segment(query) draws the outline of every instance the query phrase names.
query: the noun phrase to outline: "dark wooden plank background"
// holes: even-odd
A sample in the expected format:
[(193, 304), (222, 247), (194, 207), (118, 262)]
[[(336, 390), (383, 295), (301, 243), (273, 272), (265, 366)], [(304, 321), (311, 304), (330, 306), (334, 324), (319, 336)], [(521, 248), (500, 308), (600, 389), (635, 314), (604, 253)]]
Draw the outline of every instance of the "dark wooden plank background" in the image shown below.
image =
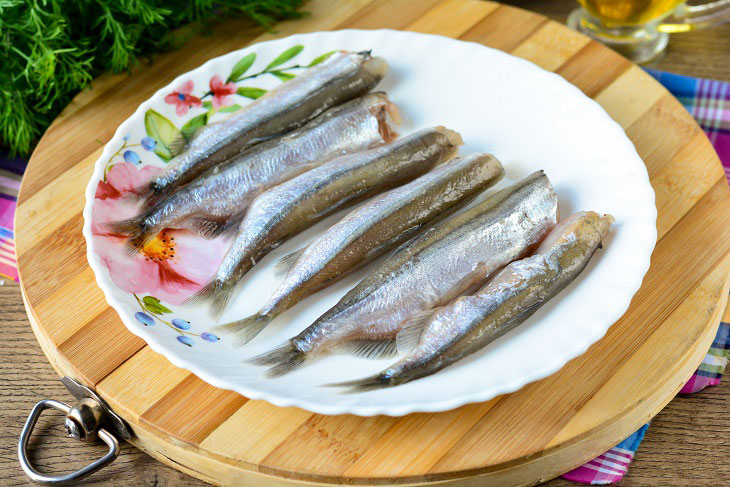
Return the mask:
[[(656, 417), (622, 486), (627, 487), (717, 486), (730, 484), (730, 414), (730, 378), (726, 378), (720, 387), (709, 389), (689, 397), (677, 397)], [(27, 414), (34, 403), (48, 397), (68, 401), (72, 399), (61, 384), (37, 345), (26, 317), (18, 285), (6, 279), (0, 290), (0, 325), (4, 339), (0, 347), (0, 470), (3, 474), (0, 485), (33, 485), (20, 469), (16, 451), (18, 434)], [(713, 29), (672, 36), (667, 54), (650, 66), (678, 73), (730, 81), (730, 24)], [(183, 486), (201, 486), (205, 484), (161, 464), (125, 443), (119, 458), (114, 464), (88, 479), (84, 485)], [(44, 471), (65, 472), (79, 467), (105, 452), (103, 445), (78, 444), (65, 438), (59, 414), (48, 412), (41, 419), (31, 443), (34, 452), (33, 461)], [(518, 0), (505, 2), (516, 6), (535, 11), (562, 22), (576, 4), (573, 0)], [(557, 479), (544, 484), (549, 487), (567, 486), (575, 484)]]

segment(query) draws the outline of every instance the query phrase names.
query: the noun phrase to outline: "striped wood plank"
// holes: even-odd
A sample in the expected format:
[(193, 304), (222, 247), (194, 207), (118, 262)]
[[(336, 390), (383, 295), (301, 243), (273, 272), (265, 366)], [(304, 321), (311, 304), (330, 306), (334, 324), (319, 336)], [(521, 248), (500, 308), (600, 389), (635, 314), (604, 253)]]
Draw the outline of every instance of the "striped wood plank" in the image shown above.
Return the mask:
[[(102, 76), (74, 100), (48, 130), (31, 159), (19, 196), (16, 244), (25, 302), (38, 340), (57, 372), (77, 377), (94, 388), (133, 426), (136, 445), (164, 462), (209, 482), (253, 485), (330, 484), (469, 485), (526, 485), (561, 474), (614, 445), (661, 409), (671, 399), (698, 364), (711, 341), (727, 300), (730, 262), (730, 196), (718, 158), (697, 124), (673, 97), (641, 69), (585, 37), (543, 17), (508, 6), (473, 0), (316, 0), (307, 4), (311, 17), (281, 24), (276, 33), (263, 33), (238, 22), (224, 23), (213, 36), (194, 39), (183, 51), (165, 54), (130, 75)], [(658, 240), (649, 271), (629, 310), (598, 343), (557, 373), (511, 394), (437, 414), (415, 414), (400, 418), (315, 415), (297, 408), (280, 408), (210, 386), (188, 372), (174, 367), (127, 330), (105, 301), (86, 262), (84, 241), (81, 235), (84, 189), (94, 162), (118, 125), (159, 87), (210, 58), (254, 42), (296, 33), (343, 28), (388, 28), (434, 33), (481, 43), (513, 53), (561, 75), (599, 102), (625, 130), (644, 160), (657, 196)]]

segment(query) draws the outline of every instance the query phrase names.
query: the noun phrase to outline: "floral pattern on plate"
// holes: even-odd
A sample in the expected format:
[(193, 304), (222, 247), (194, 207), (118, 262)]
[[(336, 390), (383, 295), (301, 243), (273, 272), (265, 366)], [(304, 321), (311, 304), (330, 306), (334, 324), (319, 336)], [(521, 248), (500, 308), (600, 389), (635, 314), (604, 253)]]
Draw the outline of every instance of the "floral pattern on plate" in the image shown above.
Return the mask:
[[(321, 414), (394, 415), (442, 411), (469, 403), (485, 401), (553, 373), (589, 347), (624, 313), (647, 271), (656, 239), (656, 206), (646, 168), (624, 131), (601, 107), (561, 77), (505, 53), (479, 45), (438, 36), (388, 30), (347, 30), (300, 34), (267, 41), (210, 60), (154, 92), (117, 130), (94, 165), (94, 174), (87, 186), (83, 228), (89, 264), (105, 297), (130, 332), (144, 339), (151, 349), (215, 387), (235, 391), (250, 399), (263, 399), (281, 407), (294, 406)], [(114, 236), (92, 233), (104, 216), (96, 204), (119, 205), (122, 194), (162, 170), (172, 157), (172, 148), (202, 125), (213, 123), (280, 83), (283, 78), (301, 73), (299, 67), (334, 49), (369, 50), (387, 60), (391, 69), (377, 89), (387, 92), (405, 115), (401, 133), (441, 124), (459, 131), (467, 142), (462, 153), (492, 152), (504, 162), (508, 174), (495, 191), (537, 169), (545, 169), (561, 198), (561, 213), (590, 208), (613, 214), (618, 223), (602, 253), (567, 291), (534, 315), (528, 323), (474, 356), (427, 378), (389, 389), (348, 395), (320, 385), (374, 374), (388, 364), (339, 354), (326, 356), (293, 374), (273, 380), (262, 380), (263, 370), (245, 359), (271, 350), (305, 328), (340, 299), (373, 267), (365, 268), (327, 287), (293, 308), (243, 349), (224, 340), (208, 342), (202, 335), (218, 324), (255, 313), (277, 285), (273, 270), (281, 257), (304, 247), (337, 218), (337, 214), (289, 240), (265, 258), (242, 280), (228, 310), (215, 321), (204, 306), (181, 306), (175, 303), (193, 288), (189, 283), (173, 294), (165, 280), (133, 292), (123, 289), (112, 279), (133, 281), (127, 268), (110, 269), (98, 247), (114, 241)], [(184, 252), (182, 230), (172, 240), (166, 237), (156, 250), (172, 269), (195, 281), (185, 265), (176, 266), (176, 259), (190, 259)], [(201, 106), (189, 106), (185, 116), (178, 115), (174, 93), (198, 97)], [(159, 272), (160, 262), (142, 258), (144, 272)], [(275, 67), (268, 66), (285, 52), (296, 54)], [(191, 235), (189, 242), (208, 247), (211, 243)], [(222, 98), (219, 109), (213, 106), (214, 95)], [(176, 252), (162, 253), (174, 241)], [(236, 95), (230, 93), (229, 83), (236, 84)]]
[[(219, 337), (207, 331), (195, 334), (191, 322), (181, 318), (166, 319), (166, 315), (178, 315), (171, 307), (180, 305), (210, 281), (230, 242), (224, 236), (207, 241), (187, 229), (166, 228), (137, 252), (130, 253), (126, 236), (113, 233), (106, 224), (138, 215), (142, 205), (128, 194), (146, 184), (163, 170), (158, 161), (167, 164), (175, 155), (176, 139), (189, 140), (197, 129), (209, 123), (218, 113), (229, 114), (243, 107), (234, 102), (236, 96), (251, 100), (258, 98), (266, 93), (266, 88), (237, 85), (266, 75), (284, 82), (297, 76), (291, 72), (319, 64), (336, 51), (328, 52), (313, 59), (310, 63), (281, 66), (299, 56), (304, 47), (296, 45), (287, 49), (265, 66), (264, 70), (246, 75), (256, 60), (256, 53), (250, 53), (234, 64), (225, 82), (220, 74), (211, 75), (208, 86), (209, 90), (196, 97), (194, 80), (188, 78), (164, 97), (165, 103), (173, 105), (178, 119), (173, 121), (153, 109), (148, 109), (144, 115), (145, 135), (136, 141), (128, 134), (123, 137), (122, 145), (107, 160), (102, 178), (97, 184), (91, 218), (91, 230), (95, 251), (117, 287), (134, 296), (141, 310), (135, 313), (136, 320), (145, 326), (152, 326), (158, 322), (170, 328), (179, 343), (192, 347), (196, 337), (208, 342), (217, 342)], [(190, 112), (205, 110), (186, 118)]]

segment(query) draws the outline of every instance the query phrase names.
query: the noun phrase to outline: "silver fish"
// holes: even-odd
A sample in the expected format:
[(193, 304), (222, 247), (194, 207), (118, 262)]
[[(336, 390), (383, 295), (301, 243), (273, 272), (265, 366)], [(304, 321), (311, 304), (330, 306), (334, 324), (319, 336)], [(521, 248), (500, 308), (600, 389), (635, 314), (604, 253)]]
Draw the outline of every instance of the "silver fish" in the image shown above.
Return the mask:
[(495, 271), (512, 261), (523, 256), (542, 239), (555, 223), (557, 211), (557, 196), (544, 172), (538, 171), (519, 182), (494, 194), (483, 202), (430, 229), (404, 245), (309, 327), (277, 349), (252, 359), (253, 363), (273, 366), (269, 371), (269, 376), (277, 376), (291, 371), (322, 351), (338, 348), (350, 348), (349, 352), (362, 356), (383, 357), (395, 354), (395, 338), (403, 321), (413, 314), (440, 306), (465, 293), (475, 290)]
[(411, 238), (428, 224), (447, 216), (461, 207), (482, 191), (496, 183), (504, 176), (504, 170), (500, 162), (491, 155), (474, 154), (469, 156), (454, 159), (413, 181), (379, 196), (350, 213), (303, 249), (283, 258), (275, 272), (282, 275), (283, 281), (271, 298), (256, 315), (225, 325), (225, 329), (241, 344), (247, 343), (277, 316), (311, 294), (333, 283)]
[(371, 56), (369, 51), (357, 53), (342, 51), (333, 55), (326, 61), (307, 70), (295, 78), (274, 88), (225, 120), (202, 127), (195, 135), (183, 152), (172, 159), (163, 173), (152, 180), (146, 190), (140, 190), (143, 196), (169, 191), (192, 180), (207, 169), (235, 155), (241, 151), (261, 140), (299, 127), (328, 109), (366, 93), (375, 87), (387, 72), (387, 63), (381, 58)]
[(211, 283), (199, 292), (195, 300), (211, 300), (213, 313), (220, 313), (224, 309), (234, 286), (258, 261), (288, 238), (300, 232), (330, 214), (387, 189), (400, 185), (423, 174), (440, 162), (454, 155), (462, 141), (458, 133), (441, 127), (436, 127), (419, 131), (383, 147), (339, 157), (269, 190), (254, 200), (241, 223), (235, 240), (219, 267)]
[(533, 256), (509, 264), (474, 295), (461, 297), (432, 313), (424, 313), (408, 320), (399, 335), (399, 350), (409, 348), (409, 343), (416, 343), (415, 347), (408, 355), (379, 374), (363, 379), (337, 384), (350, 387), (350, 393), (397, 385), (432, 374), (477, 351), (523, 322), (545, 303), (560, 292), (582, 272), (606, 235), (614, 218), (609, 215), (601, 216), (594, 212), (580, 212), (572, 215), (555, 227)]
[(397, 110), (384, 93), (371, 93), (328, 110), (304, 126), (284, 135), (270, 139), (211, 169), (176, 192), (166, 197), (135, 218), (114, 223), (109, 226), (116, 233), (130, 236), (132, 247), (138, 248), (165, 228), (188, 228), (206, 237), (213, 237), (238, 223), (252, 200), (265, 189), (281, 183), (339, 156), (377, 147), (392, 141), (395, 135), (388, 123), (388, 113), (396, 123), (400, 120)]

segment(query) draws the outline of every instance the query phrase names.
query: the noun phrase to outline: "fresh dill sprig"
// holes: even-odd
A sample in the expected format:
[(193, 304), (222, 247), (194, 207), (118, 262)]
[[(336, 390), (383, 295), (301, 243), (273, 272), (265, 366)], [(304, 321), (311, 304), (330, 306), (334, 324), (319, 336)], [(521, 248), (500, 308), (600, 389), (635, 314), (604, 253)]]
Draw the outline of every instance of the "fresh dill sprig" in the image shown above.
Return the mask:
[(7, 146), (11, 154), (28, 155), (37, 139), (77, 92), (103, 71), (121, 72), (136, 65), (139, 57), (163, 50), (178, 47), (196, 30), (204, 29), (216, 18), (245, 17), (269, 29), (278, 19), (297, 17), (302, 0), (0, 0), (0, 145)]

